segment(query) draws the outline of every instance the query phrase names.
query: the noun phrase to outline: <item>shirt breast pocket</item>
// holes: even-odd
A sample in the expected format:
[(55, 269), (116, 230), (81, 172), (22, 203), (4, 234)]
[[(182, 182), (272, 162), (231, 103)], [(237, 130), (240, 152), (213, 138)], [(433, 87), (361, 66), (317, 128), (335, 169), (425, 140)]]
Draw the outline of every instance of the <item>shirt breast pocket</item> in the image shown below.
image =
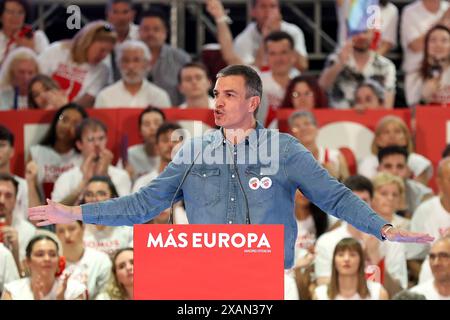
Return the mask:
[(248, 165), (245, 171), (245, 181), (243, 181), (244, 187), (249, 200), (249, 204), (263, 204), (271, 201), (275, 194), (275, 187), (274, 175), (268, 175), (269, 168), (259, 165)]
[(220, 187), (221, 183), (220, 176), (220, 168), (193, 167), (191, 174), (191, 180), (193, 184), (192, 192), (194, 193), (194, 197), (197, 202), (201, 205), (208, 206), (216, 204), (220, 199)]

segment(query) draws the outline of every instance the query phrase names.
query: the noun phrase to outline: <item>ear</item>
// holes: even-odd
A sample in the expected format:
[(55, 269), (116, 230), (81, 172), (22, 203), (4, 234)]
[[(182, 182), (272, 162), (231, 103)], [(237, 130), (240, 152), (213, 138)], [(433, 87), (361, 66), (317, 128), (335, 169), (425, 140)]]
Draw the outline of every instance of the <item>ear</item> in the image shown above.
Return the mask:
[(82, 142), (80, 140), (76, 140), (75, 142), (76, 146), (78, 149), (78, 150), (82, 150)]
[(254, 96), (250, 98), (249, 112), (252, 113), (260, 106), (261, 101), (260, 97), (256, 96)]

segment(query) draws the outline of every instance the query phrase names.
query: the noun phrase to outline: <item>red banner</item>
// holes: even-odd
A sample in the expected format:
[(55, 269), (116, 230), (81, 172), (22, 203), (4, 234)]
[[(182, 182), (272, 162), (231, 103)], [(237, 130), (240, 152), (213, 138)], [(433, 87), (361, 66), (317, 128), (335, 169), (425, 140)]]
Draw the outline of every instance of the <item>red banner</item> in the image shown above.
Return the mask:
[(134, 269), (134, 299), (154, 300), (284, 300), (284, 225), (155, 225), (147, 224), (134, 226), (134, 248), (135, 252)]

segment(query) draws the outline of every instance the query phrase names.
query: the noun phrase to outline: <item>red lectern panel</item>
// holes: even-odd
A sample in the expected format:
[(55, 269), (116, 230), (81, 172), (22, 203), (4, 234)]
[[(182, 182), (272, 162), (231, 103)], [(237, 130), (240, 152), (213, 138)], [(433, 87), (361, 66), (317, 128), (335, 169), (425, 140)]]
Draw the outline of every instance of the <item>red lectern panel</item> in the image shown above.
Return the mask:
[(147, 225), (135, 225), (134, 230), (134, 295), (135, 299), (168, 300), (280, 300), (284, 298), (284, 225)]

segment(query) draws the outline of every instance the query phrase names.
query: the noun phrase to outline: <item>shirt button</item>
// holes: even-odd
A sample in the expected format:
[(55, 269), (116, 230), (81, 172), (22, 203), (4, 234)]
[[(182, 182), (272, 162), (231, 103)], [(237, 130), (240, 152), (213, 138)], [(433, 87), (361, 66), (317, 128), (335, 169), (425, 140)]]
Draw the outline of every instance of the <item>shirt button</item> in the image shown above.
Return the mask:
[(235, 178), (235, 175), (234, 174), (230, 177)]
[(232, 221), (231, 220), (227, 223), (232, 224)]
[(203, 174), (203, 177), (206, 177), (206, 174)]
[(236, 199), (232, 198), (231, 197), (231, 201), (234, 201)]

